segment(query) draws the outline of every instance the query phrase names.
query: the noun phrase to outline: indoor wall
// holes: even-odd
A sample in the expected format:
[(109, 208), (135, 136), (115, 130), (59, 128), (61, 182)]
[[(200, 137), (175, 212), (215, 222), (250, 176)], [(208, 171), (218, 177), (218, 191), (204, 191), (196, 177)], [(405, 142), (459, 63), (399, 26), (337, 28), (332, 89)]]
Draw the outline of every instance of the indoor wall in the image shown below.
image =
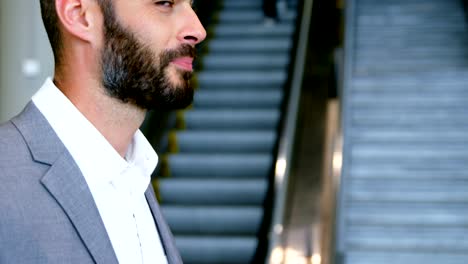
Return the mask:
[(47, 76), (51, 76), (53, 72), (53, 59), (47, 36), (44, 30), (40, 14), (39, 0), (0, 0), (0, 123), (9, 119), (18, 113), (30, 99), (33, 94), (42, 84)]

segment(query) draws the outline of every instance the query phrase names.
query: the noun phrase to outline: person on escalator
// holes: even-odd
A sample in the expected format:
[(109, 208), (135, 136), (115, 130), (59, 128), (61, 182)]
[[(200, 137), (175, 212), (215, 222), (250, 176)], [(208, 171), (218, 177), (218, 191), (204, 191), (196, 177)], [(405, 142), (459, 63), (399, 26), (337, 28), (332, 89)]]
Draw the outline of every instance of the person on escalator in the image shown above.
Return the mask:
[(263, 0), (262, 5), (262, 9), (264, 17), (264, 25), (268, 27), (274, 25), (279, 22), (280, 18), (285, 18), (288, 14), (288, 4), (286, 0)]
[(271, 26), (275, 24), (278, 20), (277, 3), (277, 1), (275, 0), (263, 0), (262, 6), (264, 17), (264, 22), (265, 26)]
[(51, 264), (96, 264), (182, 263), (169, 229), (161, 214), (149, 178), (157, 164), (157, 154), (139, 130), (148, 109), (171, 110), (188, 106), (194, 97), (190, 82), (196, 45), (206, 37), (206, 33), (192, 8), (190, 0), (171, 1), (159, 0), (40, 0), (43, 21), (54, 53), (55, 71), (53, 78), (48, 78), (21, 113), (0, 127), (0, 263)]

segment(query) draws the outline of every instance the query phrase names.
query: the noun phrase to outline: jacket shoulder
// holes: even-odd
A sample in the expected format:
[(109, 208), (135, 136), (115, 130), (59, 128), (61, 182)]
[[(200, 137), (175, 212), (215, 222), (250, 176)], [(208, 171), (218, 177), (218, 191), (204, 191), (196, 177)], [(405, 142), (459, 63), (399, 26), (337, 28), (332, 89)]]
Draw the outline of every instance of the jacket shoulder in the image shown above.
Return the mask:
[(32, 160), (32, 156), (27, 144), (24, 138), (20, 132), (11, 120), (0, 125), (0, 179), (6, 174), (10, 174), (12, 170), (18, 169), (22, 167), (27, 164), (31, 164)]
[(5, 123), (1, 124), (0, 125), (0, 160), (5, 155), (9, 154), (13, 154), (19, 150), (21, 146), (21, 145), (25, 145), (25, 141), (18, 129), (14, 125), (11, 120)]

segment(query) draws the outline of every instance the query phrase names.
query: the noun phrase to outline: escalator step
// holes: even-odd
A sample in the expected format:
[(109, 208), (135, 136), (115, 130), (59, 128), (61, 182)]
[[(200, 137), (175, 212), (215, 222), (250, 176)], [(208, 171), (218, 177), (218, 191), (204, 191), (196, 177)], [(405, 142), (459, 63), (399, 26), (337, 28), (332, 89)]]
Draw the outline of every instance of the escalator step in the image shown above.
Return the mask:
[(438, 181), (442, 179), (450, 180), (456, 182), (463, 182), (468, 180), (468, 171), (457, 168), (445, 168), (442, 174), (437, 170), (433, 170), (430, 168), (412, 168), (411, 170), (402, 166), (395, 164), (384, 166), (380, 164), (368, 164), (363, 166), (363, 165), (354, 166), (350, 172), (351, 178), (360, 179), (387, 179), (389, 178), (397, 180), (402, 179), (422, 181)]
[(468, 93), (451, 93), (447, 90), (446, 92), (437, 94), (437, 93), (424, 94), (418, 93), (412, 94), (408, 92), (404, 94), (387, 94), (384, 96), (375, 96), (375, 94), (369, 93), (355, 93), (349, 98), (352, 105), (358, 109), (362, 107), (371, 110), (376, 109), (397, 108), (401, 109), (402, 108), (409, 110), (416, 110), (414, 109), (423, 110), (423, 109), (430, 110), (438, 109), (442, 108), (447, 109), (453, 108), (455, 111), (464, 109), (468, 103)]
[(392, 127), (397, 128), (404, 129), (403, 127), (408, 127), (421, 126), (425, 128), (431, 127), (431, 128), (435, 129), (442, 126), (449, 128), (463, 127), (468, 125), (468, 120), (466, 117), (468, 113), (467, 111), (460, 112), (455, 109), (441, 109), (434, 113), (424, 111), (420, 112), (397, 111), (391, 112), (385, 109), (373, 112), (361, 111), (355, 111), (352, 116), (353, 122), (359, 126), (385, 126), (388, 128)]
[(410, 38), (406, 38), (394, 39), (389, 37), (382, 39), (382, 35), (379, 39), (374, 37), (364, 35), (359, 37), (356, 44), (360, 47), (375, 47), (380, 44), (385, 43), (386, 46), (391, 47), (408, 47), (412, 46), (414, 50), (418, 50), (422, 45), (427, 46), (431, 46), (444, 45), (448, 43), (465, 43), (467, 38), (460, 38), (460, 37), (448, 40), (446, 39), (448, 35), (457, 35), (455, 34), (440, 34), (435, 34), (428, 36), (414, 36)]
[(214, 111), (206, 110), (198, 110), (186, 111), (184, 114), (184, 121), (186, 129), (227, 129), (238, 130), (242, 129), (255, 130), (267, 130), (276, 129), (280, 118), (280, 113), (278, 109), (272, 109), (270, 110), (238, 110), (234, 111), (228, 110), (218, 110)]
[[(417, 50), (414, 46), (410, 46), (398, 45), (390, 46), (384, 50), (379, 47), (378, 48), (379, 44), (370, 43), (366, 46), (362, 46), (356, 49), (357, 52), (368, 52), (373, 53), (386, 51), (384, 52), (390, 52), (396, 54), (405, 54), (415, 52), (418, 50), (419, 52), (436, 53), (434, 54), (445, 52), (449, 49), (458, 50), (458, 54), (462, 55), (464, 52), (460, 52), (460, 48), (462, 48), (467, 45), (468, 42), (464, 41), (459, 41), (458, 43), (454, 42), (446, 41), (444, 45), (447, 47), (445, 47), (435, 44), (429, 43), (422, 48), (417, 48)], [(405, 58), (395, 54), (391, 62), (396, 58)], [(425, 58), (430, 59), (431, 57)]]
[[(218, 22), (221, 24), (235, 24), (241, 26), (244, 24), (250, 24), (263, 23), (264, 15), (261, 9), (259, 10), (234, 10), (230, 9), (228, 10), (224, 10), (220, 12), (218, 16)], [(280, 23), (293, 23), (296, 18), (294, 13), (290, 13), (282, 17)]]
[(451, 227), (445, 228), (423, 228), (415, 227), (387, 228), (359, 227), (358, 229), (351, 229), (348, 233), (348, 237), (346, 243), (350, 250), (382, 251), (393, 252), (428, 252), (465, 253), (468, 249), (468, 243), (465, 239), (467, 230), (466, 228), (455, 228)]
[(223, 4), (223, 8), (232, 10), (235, 9), (254, 9), (261, 10), (262, 6), (262, 2), (260, 1), (224, 1)]
[(468, 263), (468, 254), (463, 253), (455, 254), (449, 254), (438, 252), (426, 252), (422, 251), (410, 252), (381, 252), (377, 251), (369, 252), (356, 251), (352, 251), (347, 254), (347, 259), (342, 263), (347, 264), (370, 264), (381, 263), (404, 264), (415, 263), (434, 264), (438, 264), (442, 263), (447, 264), (463, 264)]
[[(384, 60), (386, 61), (395, 57), (394, 51), (386, 50), (371, 50), (361, 49), (356, 51), (356, 58), (358, 62), (366, 62), (372, 60)], [(460, 51), (451, 49), (447, 50), (443, 49), (432, 49), (430, 52), (431, 58), (438, 59), (457, 59), (461, 56)], [(399, 51), (398, 57), (402, 58), (419, 60), (420, 59), (427, 59), (428, 50), (420, 49), (410, 49), (408, 48), (403, 51)]]
[(237, 54), (256, 55), (268, 55), (275, 54), (286, 53), (290, 50), (291, 46), (291, 41), (280, 38), (265, 38), (261, 39), (248, 40), (240, 41), (235, 39), (231, 40), (214, 40), (210, 42), (209, 47), (210, 54), (214, 56), (220, 55), (218, 56), (227, 55), (234, 56)]
[(383, 38), (386, 38), (390, 36), (404, 36), (408, 34), (419, 32), (423, 32), (435, 34), (439, 32), (459, 32), (465, 30), (465, 25), (461, 24), (449, 24), (445, 25), (421, 25), (417, 27), (396, 27), (398, 26), (390, 27), (385, 27), (371, 26), (361, 27), (359, 30), (359, 34), (366, 36), (366, 35), (371, 34), (379, 35)]
[(258, 89), (252, 90), (242, 89), (244, 90), (224, 90), (204, 89), (197, 92), (194, 97), (194, 108), (198, 109), (203, 108), (244, 108), (252, 109), (265, 108), (279, 108), (282, 101), (282, 91), (269, 89), (263, 90)]
[[(248, 100), (244, 96), (244, 94), (252, 93), (255, 94), (258, 92), (264, 92), (268, 96), (269, 92), (282, 94), (280, 97), (282, 101), (284, 99), (283, 92), (284, 90), (281, 83), (275, 86), (266, 86), (260, 87), (252, 85), (240, 86), (239, 85), (235, 86), (231, 85), (221, 86), (206, 86), (201, 89), (197, 90), (194, 96), (195, 101), (198, 93), (204, 94), (213, 92), (214, 93), (219, 93), (223, 100), (227, 99), (222, 95), (226, 95), (230, 93), (237, 93), (240, 95), (239, 100), (242, 101), (238, 104), (243, 104), (242, 100)], [(231, 102), (227, 105), (235, 105), (235, 102)], [(259, 98), (259, 101), (265, 100), (260, 98)], [(246, 107), (246, 109), (251, 109), (250, 107)]]
[(263, 215), (263, 211), (262, 207), (213, 207), (177, 206), (163, 205), (162, 211), (172, 231), (179, 235), (242, 235), (256, 235), (259, 229)]
[(367, 76), (372, 75), (381, 74), (385, 74), (385, 72), (393, 72), (393, 74), (397, 74), (401, 73), (406, 74), (410, 73), (429, 72), (434, 70), (438, 67), (443, 67), (446, 69), (451, 69), (455, 71), (462, 70), (466, 68), (468, 63), (459, 59), (448, 60), (443, 58), (435, 60), (419, 59), (413, 58), (410, 64), (408, 59), (404, 59), (398, 60), (394, 59), (394, 62), (384, 66), (377, 66), (372, 62), (365, 61), (357, 62), (355, 68), (353, 72), (358, 73), (368, 73)]
[[(440, 40), (446, 38), (446, 41), (451, 42), (456, 42), (463, 41), (467, 37), (460, 34), (464, 31), (463, 29), (446, 31), (441, 30), (437, 29), (429, 34), (417, 34), (417, 29), (404, 28), (406, 29), (386, 31), (382, 31), (381, 34), (373, 35), (366, 35), (364, 30), (358, 30), (356, 33), (356, 43), (358, 47), (361, 44), (366, 44), (368, 40), (370, 42), (375, 42), (382, 41), (382, 38), (388, 39), (389, 43), (399, 43), (410, 42), (420, 40), (425, 40), (429, 42), (434, 41)], [(418, 47), (413, 48), (423, 48), (423, 46)], [(399, 38), (393, 38), (395, 37), (401, 37)], [(414, 34), (407, 34), (412, 33)]]
[(182, 153), (192, 152), (201, 153), (226, 153), (224, 152), (233, 153), (271, 153), (275, 145), (276, 134), (273, 130), (269, 131), (235, 132), (229, 131), (225, 132), (221, 131), (197, 131), (189, 130), (187, 131), (181, 131), (176, 133), (177, 146), (177, 150)]
[(346, 197), (350, 201), (359, 203), (370, 202), (376, 202), (387, 203), (391, 202), (400, 203), (403, 205), (406, 203), (436, 203), (440, 204), (461, 203), (468, 203), (468, 196), (466, 193), (460, 192), (443, 191), (435, 192), (424, 192), (422, 191), (407, 193), (396, 191), (386, 192), (378, 191), (353, 191)]
[(452, 11), (458, 11), (461, 7), (461, 2), (455, 1), (424, 1), (420, 2), (410, 1), (403, 1), (399, 2), (380, 2), (378, 6), (370, 2), (360, 2), (359, 12), (369, 14), (415, 14), (427, 13), (434, 14), (450, 14), (455, 13)]
[[(464, 17), (461, 15), (448, 15), (444, 16), (424, 15), (426, 16), (403, 15), (399, 14), (401, 15), (395, 16), (368, 15), (359, 17), (357, 22), (359, 27), (363, 27), (364, 28), (368, 26), (373, 27), (381, 27), (385, 28), (392, 27), (419, 27), (422, 25), (426, 26), (430, 25), (439, 26), (449, 26), (456, 25), (460, 23), (464, 23)], [(252, 17), (253, 20), (253, 14)]]
[(229, 55), (219, 55), (215, 54), (206, 56), (203, 60), (203, 69), (206, 70), (219, 69), (217, 70), (226, 69), (249, 69), (253, 70), (258, 69), (258, 70), (273, 69), (284, 69), (287, 65), (289, 60), (287, 56), (283, 55), (278, 55), (274, 54), (268, 55)]
[(397, 144), (407, 143), (406, 144), (414, 143), (412, 144), (437, 144), (435, 143), (446, 144), (461, 143), (468, 144), (468, 134), (460, 129), (450, 129), (444, 128), (436, 130), (428, 131), (422, 128), (417, 128), (401, 130), (396, 129), (392, 130), (381, 128), (374, 128), (370, 129), (366, 129), (361, 131), (358, 130), (352, 134), (353, 140), (358, 143), (372, 143), (372, 142), (381, 144), (387, 142), (394, 142)]
[(230, 24), (218, 25), (214, 30), (214, 34), (217, 39), (222, 39), (231, 38), (236, 39), (240, 37), (251, 39), (267, 36), (277, 36), (283, 38), (289, 39), (294, 31), (294, 24), (290, 23), (283, 23), (277, 25), (274, 27), (266, 27), (262, 24), (255, 25), (251, 25), (247, 27), (243, 27), (236, 25), (228, 25)]
[(273, 158), (271, 154), (225, 154), (221, 155), (211, 154), (186, 154), (183, 153), (175, 155), (170, 155), (168, 159), (169, 163), (169, 169), (171, 176), (176, 177), (207, 178), (207, 177), (220, 178), (234, 178), (238, 179), (242, 178), (259, 179), (265, 179), (269, 174)]
[(468, 82), (468, 73), (464, 71), (441, 70), (437, 71), (432, 71), (424, 73), (401, 75), (395, 75), (362, 77), (357, 77), (352, 80), (352, 85), (355, 86), (368, 88), (375, 87), (376, 89), (381, 86), (384, 87), (407, 86), (418, 86), (422, 88), (425, 86), (431, 87), (436, 85), (441, 86), (446, 85), (450, 87), (453, 85), (458, 85), (462, 86)]
[[(400, 227), (406, 226), (407, 227), (435, 227), (439, 228), (448, 227), (464, 227), (468, 226), (468, 215), (467, 211), (462, 214), (459, 213), (460, 208), (451, 209), (447, 208), (437, 208), (422, 210), (401, 209), (399, 210), (388, 210), (383, 213), (379, 211), (368, 208), (350, 211), (346, 219), (352, 226), (369, 226)], [(439, 213), (443, 210), (444, 214)]]
[(287, 75), (285, 70), (271, 70), (269, 71), (256, 72), (246, 71), (204, 71), (199, 73), (197, 80), (200, 87), (209, 86), (217, 86), (228, 85), (232, 87), (248, 85), (259, 87), (263, 87), (278, 86), (282, 84), (286, 81)]
[(179, 236), (175, 237), (177, 247), (180, 249), (182, 258), (185, 263), (196, 264), (242, 264), (251, 263), (252, 259), (254, 256), (258, 242), (256, 237), (201, 237)]
[(421, 161), (425, 159), (439, 158), (441, 163), (446, 160), (451, 161), (463, 160), (468, 159), (468, 149), (458, 144), (437, 144), (433, 143), (425, 144), (396, 144), (393, 142), (387, 142), (377, 146), (371, 143), (367, 144), (363, 143), (359, 144), (354, 144), (350, 153), (350, 157), (357, 159), (380, 160), (380, 159), (387, 160), (391, 160), (391, 162), (398, 160), (410, 159), (414, 161)]
[[(234, 10), (243, 9), (249, 9), (262, 10), (262, 1), (256, 0), (252, 0), (248, 1), (224, 1), (222, 6), (226, 9)], [(287, 1), (288, 8), (293, 10), (293, 9), (297, 7), (297, 1), (295, 1), (287, 0), (286, 3)]]
[(157, 184), (161, 198), (165, 205), (177, 204), (192, 205), (253, 205), (260, 206), (263, 204), (267, 191), (268, 183), (266, 179), (261, 180), (239, 179), (232, 180), (226, 179), (221, 180), (211, 179), (198, 179), (167, 178), (163, 179), (159, 179)]

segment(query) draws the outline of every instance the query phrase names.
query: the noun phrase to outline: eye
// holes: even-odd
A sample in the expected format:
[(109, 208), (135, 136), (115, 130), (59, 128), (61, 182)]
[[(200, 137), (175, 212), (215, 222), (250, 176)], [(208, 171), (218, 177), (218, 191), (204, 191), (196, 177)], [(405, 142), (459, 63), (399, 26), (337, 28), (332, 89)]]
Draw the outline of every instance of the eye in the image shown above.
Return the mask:
[(157, 1), (154, 3), (158, 6), (165, 8), (172, 8), (174, 4), (174, 2), (172, 1)]

